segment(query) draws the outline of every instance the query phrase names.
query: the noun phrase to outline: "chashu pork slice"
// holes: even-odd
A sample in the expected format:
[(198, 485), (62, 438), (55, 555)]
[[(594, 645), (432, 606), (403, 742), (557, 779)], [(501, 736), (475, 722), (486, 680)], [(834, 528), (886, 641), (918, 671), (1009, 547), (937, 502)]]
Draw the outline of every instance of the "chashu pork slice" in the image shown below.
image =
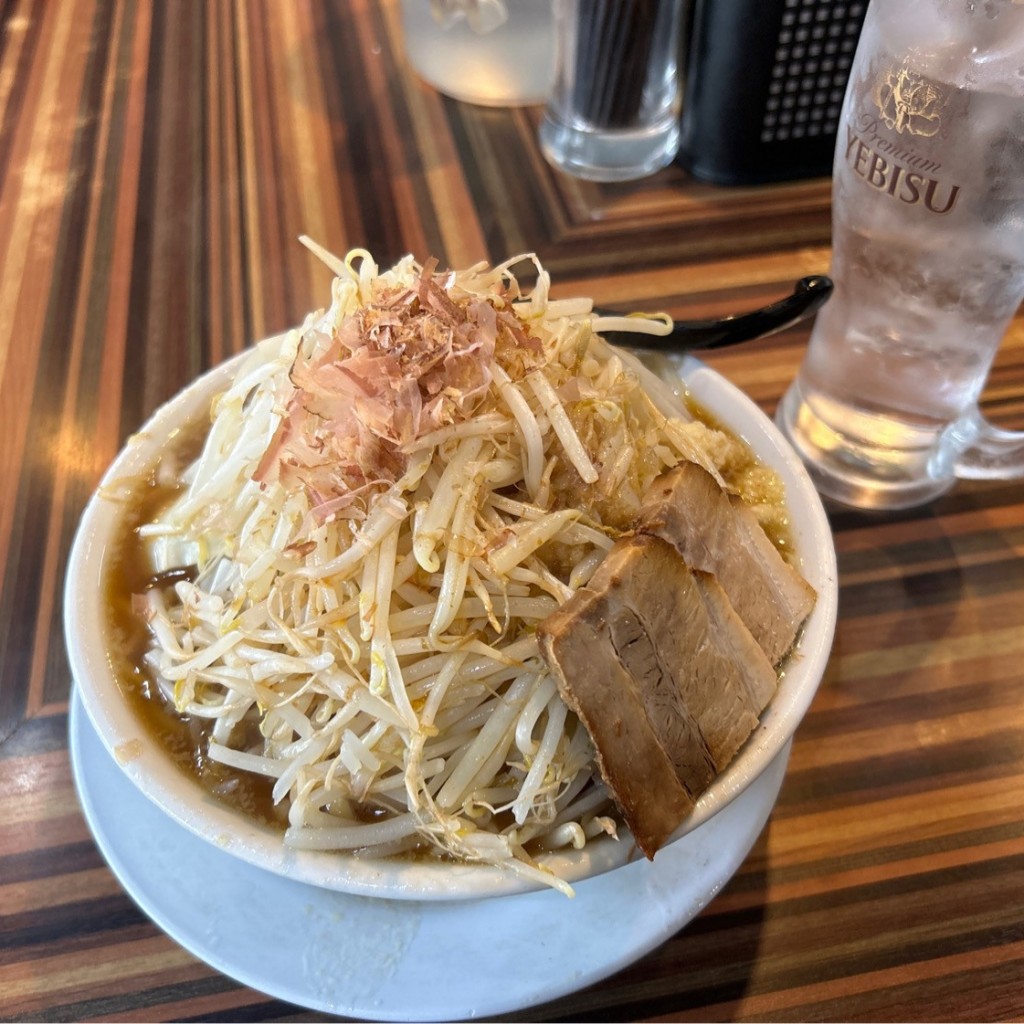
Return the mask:
[(540, 647), (567, 705), (577, 713), (594, 742), (598, 766), (641, 850), (649, 857), (666, 841), (716, 774), (723, 770), (756, 725), (777, 684), (774, 669), (731, 606), (722, 589), (709, 574), (691, 571), (671, 545), (654, 536), (638, 536), (617, 542), (589, 583), (538, 627)]
[(753, 512), (738, 497), (727, 494), (709, 473), (694, 463), (684, 462), (657, 478), (645, 496), (637, 521), (638, 532), (656, 535), (674, 545), (688, 566), (715, 575), (737, 612), (774, 666), (780, 663), (793, 646), (798, 632), (814, 605), (817, 593), (792, 566), (787, 564), (764, 531)]

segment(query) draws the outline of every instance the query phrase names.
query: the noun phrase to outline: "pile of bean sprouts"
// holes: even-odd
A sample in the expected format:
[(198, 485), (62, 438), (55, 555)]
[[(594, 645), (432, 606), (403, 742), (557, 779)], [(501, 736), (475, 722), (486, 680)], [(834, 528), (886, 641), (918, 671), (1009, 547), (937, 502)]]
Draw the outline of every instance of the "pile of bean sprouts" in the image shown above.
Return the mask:
[[(170, 504), (140, 528), (157, 573), (192, 565), (191, 577), (138, 597), (152, 640), (145, 661), (162, 697), (181, 714), (208, 722), (208, 758), (273, 780), (273, 799), (287, 811), (286, 845), (385, 858), (415, 849), (440, 858), (497, 865), (571, 892), (542, 862), (547, 850), (577, 848), (617, 829), (615, 811), (597, 771), (588, 734), (562, 701), (536, 645), (535, 626), (583, 585), (634, 515), (647, 484), (681, 459), (696, 460), (715, 474), (733, 442), (682, 412), (668, 418), (642, 389), (632, 366), (596, 337), (602, 326), (664, 334), (664, 317), (596, 318), (589, 299), (552, 300), (548, 275), (533, 256), (441, 275), (407, 257), (385, 273), (360, 249), (340, 260), (304, 239), (335, 273), (330, 309), (310, 316), (303, 328), (256, 347), (212, 408), (212, 424), (201, 453), (185, 471), (171, 470), (178, 488)], [(396, 295), (419, 310), (439, 288), (458, 311), (483, 298), (506, 327), (469, 397), (448, 386), (446, 413), (401, 439), (369, 433), (389, 468), (346, 493), (336, 465), (280, 455), (303, 377), (372, 304)], [(512, 268), (523, 260), (536, 282), (522, 289)]]

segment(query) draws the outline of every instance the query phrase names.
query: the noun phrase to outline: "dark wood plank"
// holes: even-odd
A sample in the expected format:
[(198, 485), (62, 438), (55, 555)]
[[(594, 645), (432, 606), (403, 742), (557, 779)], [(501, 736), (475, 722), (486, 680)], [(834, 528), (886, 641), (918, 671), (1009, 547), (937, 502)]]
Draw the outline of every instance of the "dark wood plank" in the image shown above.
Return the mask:
[[(65, 712), (71, 683), (61, 636), (61, 586), (71, 535), (89, 493), (126, 436), (160, 403), (207, 367), (329, 302), (329, 276), (295, 240), (307, 232), (335, 251), (365, 245), (385, 264), (408, 252), (455, 267), (530, 250), (542, 255), (559, 295), (592, 293), (605, 305), (701, 316), (736, 311), (783, 295), (797, 278), (829, 267), (829, 182), (821, 180), (730, 190), (699, 184), (673, 166), (643, 182), (605, 186), (568, 179), (545, 164), (536, 143), (538, 109), (492, 110), (446, 100), (417, 80), (404, 63), (398, 5), (367, 0), (178, 0), (6, 0), (0, 7), (0, 736), (0, 1020), (327, 1020), (242, 987), (186, 954), (135, 910), (103, 864), (77, 807), (67, 761)], [(927, 508), (889, 517), (833, 513), (841, 577), (840, 627), (825, 682), (797, 738), (785, 784), (770, 824), (736, 877), (698, 919), (660, 948), (605, 983), (508, 1018), (518, 1020), (1009, 1020), (1024, 1017), (1024, 725), (1024, 486), (966, 483)], [(801, 328), (708, 360), (771, 413), (796, 370), (808, 333)], [(1003, 425), (1024, 430), (1024, 320), (1016, 321), (999, 356), (985, 396), (986, 410)]]

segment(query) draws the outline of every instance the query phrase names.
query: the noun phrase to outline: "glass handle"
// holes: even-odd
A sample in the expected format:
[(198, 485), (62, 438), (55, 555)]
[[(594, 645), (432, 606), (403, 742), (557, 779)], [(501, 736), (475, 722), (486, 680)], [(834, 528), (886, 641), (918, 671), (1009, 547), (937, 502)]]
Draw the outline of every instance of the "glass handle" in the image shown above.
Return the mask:
[(955, 464), (955, 476), (964, 479), (996, 480), (1024, 477), (1024, 432), (1007, 430), (991, 425), (976, 407), (968, 416), (958, 422), (954, 441), (960, 452)]

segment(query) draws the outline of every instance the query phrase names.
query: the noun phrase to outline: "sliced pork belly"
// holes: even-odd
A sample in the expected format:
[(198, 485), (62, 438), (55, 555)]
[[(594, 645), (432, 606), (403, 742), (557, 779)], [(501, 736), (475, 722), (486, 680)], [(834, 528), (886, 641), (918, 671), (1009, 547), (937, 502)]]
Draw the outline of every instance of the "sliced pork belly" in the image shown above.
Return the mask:
[(728, 495), (704, 469), (686, 461), (658, 478), (645, 496), (637, 522), (638, 531), (658, 536), (673, 544), (689, 567), (714, 574), (736, 610), (773, 665), (778, 665), (791, 649), (800, 628), (814, 606), (816, 592), (780, 555), (750, 509), (737, 497)]
[(660, 743), (645, 710), (639, 689), (613, 651), (604, 618), (604, 596), (580, 590), (568, 604), (548, 618), (541, 628), (541, 648), (555, 678), (564, 701), (577, 714), (594, 743), (596, 764), (642, 852), (651, 858), (693, 807), (693, 798), (679, 780), (671, 759)]
[(674, 674), (667, 669), (654, 645), (649, 626), (628, 603), (619, 603), (611, 593), (603, 598), (605, 619), (612, 650), (618, 663), (634, 683), (653, 733), (669, 757), (678, 780), (684, 786), (692, 802), (706, 788), (716, 773), (715, 760), (693, 714), (689, 711)]
[(672, 545), (654, 536), (638, 536), (617, 542), (589, 583), (538, 628), (540, 647), (567, 704), (577, 713), (594, 741), (599, 768), (641, 850), (650, 858), (671, 834), (716, 774), (724, 769), (758, 722), (758, 716), (775, 691), (776, 673), (712, 576), (690, 571)]
[[(716, 580), (707, 573), (692, 571), (670, 545), (656, 537), (639, 535), (616, 543), (591, 580), (587, 588), (605, 595), (608, 632), (616, 655), (639, 685), (647, 712), (664, 745), (678, 751), (688, 737), (681, 723), (693, 722), (693, 735), (710, 756), (710, 771), (693, 792), (695, 796), (728, 764), (759, 720), (759, 714), (774, 694), (778, 676)], [(668, 715), (670, 695), (673, 714)]]

